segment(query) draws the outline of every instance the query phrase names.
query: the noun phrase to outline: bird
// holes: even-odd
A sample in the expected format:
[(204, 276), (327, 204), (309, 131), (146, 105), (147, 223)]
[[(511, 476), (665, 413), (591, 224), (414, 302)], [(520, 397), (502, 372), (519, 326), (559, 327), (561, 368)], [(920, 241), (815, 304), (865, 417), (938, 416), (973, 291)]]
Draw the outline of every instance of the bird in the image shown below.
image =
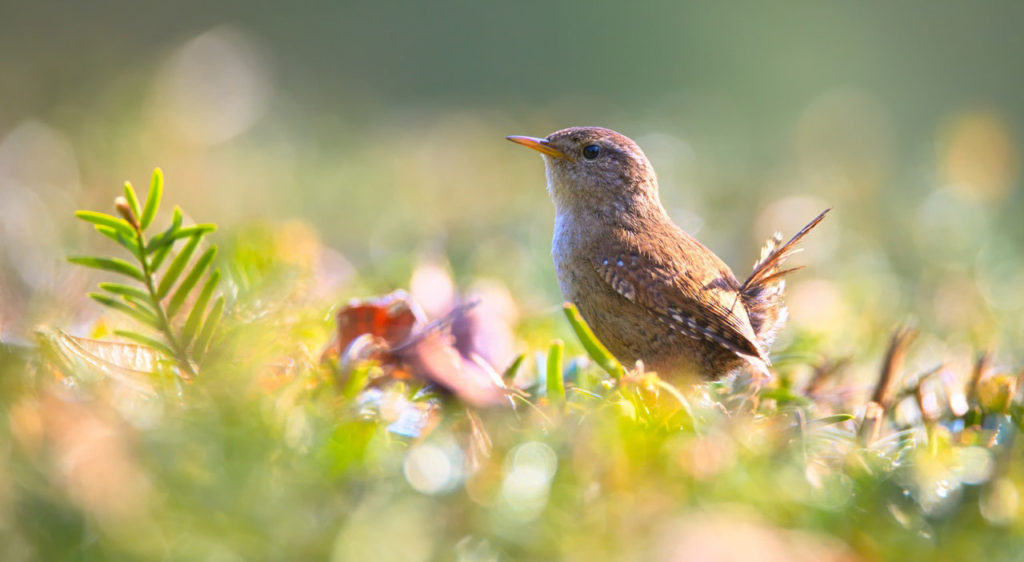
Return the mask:
[(562, 296), (574, 304), (599, 340), (625, 366), (643, 365), (643, 369), (663, 375), (716, 380), (746, 370), (760, 383), (771, 379), (769, 349), (788, 316), (784, 302), (785, 275), (799, 268), (782, 269), (783, 262), (798, 250), (797, 243), (827, 215), (827, 208), (784, 244), (778, 232), (766, 242), (749, 276), (742, 284), (717, 255), (674, 223), (662, 205), (655, 171), (641, 148), (627, 136), (603, 127), (570, 127), (541, 138), (515, 135), (506, 139), (542, 153), (548, 188), (555, 210), (552, 256)]

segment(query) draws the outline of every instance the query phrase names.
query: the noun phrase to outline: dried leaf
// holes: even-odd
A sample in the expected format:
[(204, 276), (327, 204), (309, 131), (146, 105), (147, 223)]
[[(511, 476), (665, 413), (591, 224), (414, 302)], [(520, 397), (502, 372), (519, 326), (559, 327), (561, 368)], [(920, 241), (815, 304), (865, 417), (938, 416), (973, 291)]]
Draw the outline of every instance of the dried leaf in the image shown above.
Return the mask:
[(338, 337), (331, 349), (340, 352), (339, 360), (343, 371), (350, 372), (362, 361), (373, 360), (380, 364), (390, 380), (413, 378), (434, 383), (470, 405), (480, 407), (504, 403), (506, 393), (500, 375), (484, 360), (475, 354), (464, 356), (457, 350), (450, 330), (452, 323), (472, 307), (475, 303), (460, 306), (441, 319), (425, 326), (423, 310), (403, 291), (396, 291), (380, 298), (353, 301), (338, 313)]
[(155, 350), (138, 344), (103, 341), (73, 336), (58, 330), (53, 332), (42, 332), (41, 336), (55, 354), (68, 366), (81, 365), (145, 394), (156, 395), (151, 379), (151, 374), (156, 371), (161, 357)]
[(338, 336), (337, 349), (343, 350), (356, 338), (365, 333), (384, 339), (388, 345), (395, 346), (407, 340), (415, 331), (426, 323), (424, 313), (409, 297), (405, 291), (396, 291), (382, 297), (364, 300), (353, 300), (337, 314), (338, 328)]
[(890, 341), (880, 372), (879, 378), (872, 396), (872, 402), (879, 404), (884, 411), (890, 408), (899, 372), (902, 368), (907, 351), (910, 345), (916, 337), (917, 333), (916, 329), (907, 324), (898, 328), (896, 332), (891, 336)]

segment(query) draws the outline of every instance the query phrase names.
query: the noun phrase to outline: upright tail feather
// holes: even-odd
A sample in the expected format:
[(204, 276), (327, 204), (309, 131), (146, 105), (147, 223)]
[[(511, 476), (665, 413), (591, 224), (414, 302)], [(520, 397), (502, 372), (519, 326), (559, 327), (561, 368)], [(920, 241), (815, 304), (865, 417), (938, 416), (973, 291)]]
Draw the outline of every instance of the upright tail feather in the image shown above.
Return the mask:
[(788, 257), (800, 251), (795, 245), (820, 222), (831, 209), (826, 209), (783, 245), (781, 233), (776, 234), (766, 242), (751, 274), (741, 287), (740, 294), (759, 345), (765, 350), (770, 347), (774, 340), (776, 332), (780, 329), (787, 319), (787, 311), (782, 299), (785, 287), (784, 275), (803, 267), (780, 268)]

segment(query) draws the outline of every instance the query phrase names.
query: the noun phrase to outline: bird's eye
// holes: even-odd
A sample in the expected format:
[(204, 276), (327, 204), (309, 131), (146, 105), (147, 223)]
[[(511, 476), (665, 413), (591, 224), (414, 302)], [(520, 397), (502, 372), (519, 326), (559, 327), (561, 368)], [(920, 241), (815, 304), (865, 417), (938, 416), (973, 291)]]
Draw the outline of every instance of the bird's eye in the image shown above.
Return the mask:
[(588, 160), (592, 160), (597, 158), (600, 152), (600, 147), (594, 143), (583, 148), (582, 153), (584, 158)]

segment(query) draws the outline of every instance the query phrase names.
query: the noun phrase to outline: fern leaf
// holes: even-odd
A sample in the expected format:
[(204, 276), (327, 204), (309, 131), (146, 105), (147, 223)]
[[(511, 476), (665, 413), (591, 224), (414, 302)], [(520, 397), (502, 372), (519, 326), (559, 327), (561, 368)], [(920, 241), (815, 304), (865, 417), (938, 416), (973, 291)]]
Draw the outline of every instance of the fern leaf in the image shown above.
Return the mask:
[(196, 235), (204, 235), (216, 231), (216, 225), (205, 223), (173, 230), (169, 229), (151, 239), (147, 247), (147, 252), (151, 253), (157, 250), (161, 250), (178, 240)]
[(150, 271), (154, 273), (158, 271), (163, 262), (170, 253), (173, 246), (173, 240), (172, 243), (163, 246), (154, 252), (150, 252)]
[(134, 234), (128, 236), (124, 235), (121, 231), (107, 226), (99, 225), (95, 225), (94, 227), (96, 231), (116, 242), (125, 248), (136, 257), (139, 253), (139, 247), (137, 242), (136, 242)]
[(130, 182), (126, 181), (124, 184), (124, 195), (134, 216), (139, 216), (140, 212), (140, 205), (135, 190)]
[(145, 300), (149, 300), (149, 294), (145, 291), (137, 287), (116, 283), (103, 282), (98, 285), (100, 289), (107, 291), (116, 295), (127, 297), (128, 296), (134, 297), (138, 299)]
[(103, 213), (85, 210), (80, 210), (75, 212), (75, 216), (85, 221), (97, 226), (105, 226), (123, 234), (127, 238), (134, 238), (134, 230), (128, 222), (122, 219)]
[[(171, 240), (170, 243), (153, 252), (150, 263), (152, 272), (157, 271), (169, 253), (173, 245), (174, 240)], [(181, 225), (183, 219), (180, 207), (175, 206), (172, 215), (172, 223), (166, 232), (170, 233), (180, 231)]]
[(153, 349), (164, 355), (169, 359), (175, 360), (176, 356), (173, 350), (165, 344), (153, 338), (128, 330), (122, 330), (114, 330), (114, 334), (139, 344)]
[(222, 296), (215, 301), (213, 306), (206, 319), (193, 348), (192, 354), (196, 361), (201, 362), (205, 356), (209, 343), (222, 315), (226, 299)]
[(145, 230), (152, 222), (160, 203), (162, 197), (163, 185), (163, 176), (161, 168), (155, 168), (153, 172), (151, 183), (144, 208), (141, 214), (140, 221), (140, 229)]
[[(170, 226), (144, 244), (143, 231), (151, 227), (161, 203), (163, 192), (163, 176), (161, 168), (155, 168), (144, 205), (140, 208), (138, 196), (130, 182), (124, 183), (124, 196), (115, 197), (114, 207), (122, 217), (88, 211), (79, 211), (76, 216), (93, 225), (96, 230), (129, 250), (138, 261), (138, 266), (117, 258), (82, 256), (68, 258), (71, 263), (124, 275), (143, 283), (145, 287), (119, 283), (100, 283), (99, 288), (104, 292), (89, 293), (89, 297), (102, 305), (122, 313), (155, 330), (153, 336), (125, 330), (114, 332), (140, 345), (134, 347), (165, 356), (177, 365), (180, 376), (189, 379), (196, 374), (196, 361), (188, 352), (190, 347), (201, 355), (208, 347), (226, 303), (223, 296), (210, 305), (220, 279), (220, 271), (212, 271), (200, 290), (180, 332), (175, 330), (169, 320), (179, 313), (204, 276), (211, 271), (217, 250), (214, 245), (192, 260), (205, 235), (217, 229), (214, 224), (198, 224), (182, 228), (183, 213), (177, 205), (173, 208)], [(158, 277), (156, 272), (169, 257), (170, 263), (163, 275)], [(175, 252), (177, 240), (186, 240), (185, 245)]]
[(145, 282), (145, 277), (141, 271), (131, 264), (123, 260), (116, 258), (107, 258), (87, 256), (78, 256), (68, 258), (68, 262), (96, 269), (117, 273), (131, 277), (141, 282)]
[(151, 315), (155, 319), (159, 318), (156, 310), (148, 296), (144, 300), (133, 296), (123, 296), (124, 300), (128, 303), (135, 306), (135, 307), (144, 312)]
[(191, 271), (181, 282), (171, 298), (168, 308), (168, 317), (173, 317), (178, 311), (193, 288), (209, 266), (216, 254), (216, 247), (210, 247), (197, 259)]
[(88, 297), (103, 305), (126, 314), (139, 321), (149, 326), (159, 329), (159, 325), (156, 319), (149, 312), (135, 308), (124, 302), (102, 293), (89, 293)]
[(162, 250), (167, 246), (172, 244), (176, 238), (174, 237), (175, 227), (172, 223), (172, 226), (160, 233), (152, 237), (149, 241), (146, 247), (147, 253), (153, 253), (158, 250)]
[(209, 302), (219, 282), (220, 276), (220, 270), (214, 270), (203, 287), (193, 307), (188, 316), (181, 333), (181, 339), (180, 343), (182, 347), (187, 349), (194, 336)]
[(162, 279), (157, 290), (157, 297), (161, 299), (167, 295), (172, 287), (191, 258), (201, 239), (201, 235), (197, 235), (192, 237), (179, 253), (172, 261)]

